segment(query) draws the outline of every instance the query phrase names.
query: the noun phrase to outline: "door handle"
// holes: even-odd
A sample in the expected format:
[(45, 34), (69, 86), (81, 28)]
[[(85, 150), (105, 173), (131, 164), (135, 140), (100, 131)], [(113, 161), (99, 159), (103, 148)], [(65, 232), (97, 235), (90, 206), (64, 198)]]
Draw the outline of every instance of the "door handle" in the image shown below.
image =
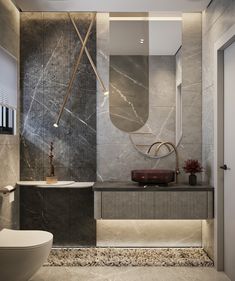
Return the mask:
[(226, 170), (230, 170), (230, 167), (229, 169), (225, 163), (223, 166), (220, 166), (220, 169)]

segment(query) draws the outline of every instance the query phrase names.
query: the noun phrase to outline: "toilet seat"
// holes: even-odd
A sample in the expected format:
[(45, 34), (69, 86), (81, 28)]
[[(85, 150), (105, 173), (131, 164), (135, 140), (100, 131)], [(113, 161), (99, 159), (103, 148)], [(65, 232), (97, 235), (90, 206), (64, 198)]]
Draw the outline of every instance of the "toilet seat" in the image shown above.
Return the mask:
[(44, 231), (37, 231), (31, 230), (33, 231), (23, 230), (18, 230), (4, 229), (0, 231), (0, 249), (2, 248), (6, 249), (6, 248), (10, 249), (25, 248), (33, 248), (41, 246), (44, 244), (46, 244), (53, 239), (53, 235), (51, 233)]

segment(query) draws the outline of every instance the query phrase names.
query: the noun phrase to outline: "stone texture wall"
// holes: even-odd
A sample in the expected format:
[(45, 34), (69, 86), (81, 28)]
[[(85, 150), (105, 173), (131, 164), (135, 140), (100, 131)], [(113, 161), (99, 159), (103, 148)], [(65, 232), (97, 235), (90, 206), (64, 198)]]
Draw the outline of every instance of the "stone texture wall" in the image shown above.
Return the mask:
[[(142, 128), (132, 134), (131, 138), (138, 150), (147, 154), (150, 145), (157, 141), (169, 141), (175, 143), (175, 120), (176, 74), (176, 56), (149, 56), (149, 108), (148, 120)], [(167, 158), (159, 165), (168, 165)], [(163, 148), (160, 153), (166, 154), (169, 151)], [(149, 154), (154, 155), (155, 151), (154, 147)], [(174, 168), (174, 161), (172, 161), (172, 168)]]
[(231, 0), (226, 0), (222, 1), (218, 0), (214, 0), (208, 8), (203, 14), (203, 26), (202, 30), (203, 36), (203, 67), (202, 71), (203, 75), (202, 116), (202, 128), (203, 132), (202, 136), (203, 142), (203, 164), (205, 168), (205, 172), (204, 177), (205, 181), (210, 182), (213, 186), (213, 169), (214, 137), (214, 109), (213, 111), (214, 100), (214, 44), (221, 36), (225, 32), (234, 24), (235, 10), (235, 2)]
[(185, 13), (183, 16), (182, 50), (182, 90), (181, 88), (182, 96), (182, 128), (183, 136), (181, 142), (181, 146), (183, 149), (179, 151), (182, 159), (186, 160), (190, 158), (197, 159), (201, 162), (202, 160), (202, 112), (201, 114), (202, 106), (202, 94), (201, 96), (202, 88), (202, 37), (201, 33), (202, 29), (202, 18), (201, 13)]
[[(0, 170), (0, 187), (8, 185), (15, 185), (19, 178), (19, 143), (18, 124), (17, 120), (17, 134), (14, 136), (0, 135), (0, 163), (1, 161)], [(6, 50), (18, 60), (19, 54), (19, 13), (11, 1), (0, 0), (0, 46)], [(18, 190), (15, 194), (15, 200), (13, 203), (9, 203), (8, 197), (0, 197), (0, 229), (5, 228), (18, 228)]]
[[(22, 180), (44, 180), (48, 173), (48, 154), (50, 141), (54, 141), (55, 151), (55, 171), (58, 178), (62, 180), (91, 181), (96, 181), (96, 78), (85, 53), (84, 54), (74, 82), (71, 95), (67, 103), (58, 128), (53, 127), (63, 101), (72, 72), (75, 63), (81, 48), (81, 43), (67, 13), (28, 13), (21, 13), (21, 121), (21, 171), (20, 176)], [(72, 15), (83, 38), (84, 38), (91, 20), (91, 13), (73, 13)], [(87, 46), (91, 56), (96, 62), (96, 28), (94, 24)]]
[[(180, 164), (181, 168), (186, 159), (192, 158), (201, 160), (201, 78), (201, 13), (193, 13), (191, 14), (184, 14), (183, 19), (183, 34), (182, 61), (183, 81), (182, 86), (183, 108), (183, 138), (179, 148)], [(98, 92), (97, 111), (97, 176), (98, 180), (130, 180), (131, 170), (135, 169), (154, 168), (169, 168), (174, 169), (175, 165), (175, 160), (173, 154), (160, 160), (151, 159), (140, 154), (134, 147), (130, 140), (129, 134), (121, 131), (112, 124), (109, 114), (109, 96), (104, 96), (102, 92)], [(109, 23), (107, 14), (104, 14), (99, 17), (103, 17), (99, 26), (97, 34), (97, 45), (98, 51), (97, 65), (99, 70), (108, 85), (109, 81)], [(161, 114), (153, 108), (153, 114), (160, 118), (162, 126), (156, 129), (160, 133), (168, 130), (173, 121), (169, 123), (169, 112), (164, 112), (168, 114)], [(180, 176), (181, 181), (187, 181), (187, 176), (182, 172)], [(150, 100), (150, 104), (154, 102)]]
[(48, 231), (53, 233), (53, 245), (57, 247), (73, 247), (96, 246), (96, 222), (94, 218), (94, 193), (91, 187), (85, 188), (79, 188), (75, 183), (73, 186), (59, 187), (48, 187), (26, 186), (20, 186), (20, 198), (21, 202), (20, 207), (20, 228), (23, 230), (30, 230), (32, 229)]
[[(127, 133), (122, 132), (113, 125), (110, 119), (109, 112), (109, 96), (103, 94), (98, 87), (97, 96), (97, 180), (130, 180), (130, 173), (132, 169), (162, 167), (174, 169), (175, 165), (174, 155), (158, 160), (148, 158), (139, 153), (133, 146)], [(186, 108), (183, 116), (184, 121), (183, 126), (183, 131), (184, 137), (183, 142), (179, 147), (180, 163), (181, 167), (185, 159), (192, 157), (201, 160), (201, 118), (200, 114), (201, 94), (201, 57), (200, 53), (201, 39), (201, 14), (192, 14), (184, 17), (184, 30), (183, 43), (185, 47), (182, 51), (182, 56), (185, 57), (183, 62), (184, 90), (183, 104)], [(97, 244), (103, 245), (112, 237), (113, 240), (108, 243), (109, 245), (128, 245), (147, 244), (150, 236), (155, 237), (152, 228), (157, 228), (153, 221), (146, 221), (138, 228), (140, 224), (135, 221), (129, 222), (131, 226), (127, 231), (131, 241), (126, 238), (127, 236), (123, 229), (127, 226), (118, 221), (97, 224)], [(97, 66), (107, 88), (109, 88), (109, 19), (109, 14), (98, 14), (97, 21)], [(189, 242), (187, 233), (198, 233), (201, 238), (201, 224), (196, 221), (191, 224), (189, 232), (183, 232), (180, 239), (186, 241), (192, 245), (198, 242), (197, 238), (193, 238)], [(146, 236), (144, 231), (139, 235), (142, 226), (151, 232)], [(153, 245), (160, 245), (158, 237), (153, 241)], [(182, 172), (181, 177), (181, 181), (188, 180)], [(180, 245), (174, 238), (171, 245)], [(169, 232), (165, 239), (171, 239)], [(175, 223), (169, 222), (171, 228)], [(196, 71), (196, 83), (194, 77)], [(193, 18), (195, 22), (193, 25)], [(192, 58), (192, 64), (190, 64)], [(191, 111), (193, 115), (190, 115)], [(137, 242), (141, 240), (141, 243)]]
[(155, 131), (155, 135), (157, 136), (155, 142), (158, 138), (163, 141), (169, 141), (175, 143), (175, 122), (176, 88), (176, 56), (149, 56), (149, 78), (150, 112), (152, 115), (152, 119), (150, 115), (152, 130)]
[(1, 0), (0, 3), (0, 45), (15, 57), (18, 58), (19, 56), (19, 20), (20, 14), (19, 12), (11, 1)]
[[(202, 31), (202, 48), (203, 52), (202, 77), (203, 77), (202, 84), (202, 158), (205, 169), (203, 176), (204, 181), (214, 185), (213, 161), (214, 149), (214, 90), (215, 92), (214, 83), (214, 44), (222, 35), (225, 32), (234, 24), (235, 12), (235, 2), (232, 0), (213, 0), (209, 7), (203, 12)], [(213, 229), (214, 225), (213, 221), (203, 221), (203, 245), (211, 257), (215, 256), (216, 260), (216, 252), (214, 255), (214, 233)]]

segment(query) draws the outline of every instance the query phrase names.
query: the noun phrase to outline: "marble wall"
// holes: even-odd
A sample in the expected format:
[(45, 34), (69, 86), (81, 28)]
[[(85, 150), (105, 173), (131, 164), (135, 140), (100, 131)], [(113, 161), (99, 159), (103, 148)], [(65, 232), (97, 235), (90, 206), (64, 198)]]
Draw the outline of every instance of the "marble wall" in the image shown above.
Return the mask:
[(214, 44), (221, 36), (225, 32), (234, 24), (235, 8), (235, 2), (231, 0), (226, 0), (222, 1), (218, 0), (214, 0), (208, 8), (204, 11), (203, 16), (203, 26), (202, 30), (203, 36), (203, 66), (202, 71), (203, 75), (202, 94), (202, 125), (203, 155), (203, 165), (205, 166), (206, 170), (204, 175), (205, 181), (210, 182), (213, 186), (213, 173), (214, 129), (214, 112), (213, 108), (214, 96), (214, 54), (213, 52), (214, 48)]
[[(234, 24), (235, 12), (235, 2), (232, 0), (213, 0), (208, 8), (203, 12), (202, 23), (202, 56), (203, 60), (202, 69), (202, 142), (202, 156), (203, 166), (205, 167), (205, 171), (203, 175), (204, 181), (213, 185), (214, 179), (213, 169), (214, 139), (214, 87), (214, 68), (215, 70), (214, 61), (214, 44), (222, 35), (225, 32)], [(213, 221), (206, 221), (203, 225), (203, 243), (211, 257), (214, 255), (214, 242), (213, 229), (214, 225)]]
[[(0, 135), (0, 159), (1, 163), (0, 174), (0, 187), (3, 187), (7, 185), (15, 185), (19, 178), (19, 143), (18, 124), (17, 120), (17, 131), (16, 135), (12, 136), (6, 135)], [(0, 0), (0, 47), (2, 47), (6, 50), (17, 59), (19, 58), (19, 13), (11, 1)], [(0, 230), (5, 227), (8, 228), (18, 228), (18, 190), (15, 194), (15, 201), (9, 204), (9, 196), (0, 197)]]
[[(176, 56), (149, 56), (149, 98), (148, 119), (144, 126), (132, 134), (131, 135), (131, 139), (138, 150), (146, 154), (147, 154), (150, 145), (157, 141), (169, 141), (175, 143), (176, 128), (175, 124), (176, 116), (175, 108), (176, 102)], [(159, 153), (164, 155), (168, 153), (168, 150), (163, 148)], [(155, 150), (151, 149), (150, 155), (155, 155)], [(167, 166), (170, 163), (166, 163)]]
[(158, 139), (175, 143), (175, 121), (176, 89), (176, 56), (150, 56), (149, 61), (149, 80), (150, 102), (150, 112), (152, 112), (152, 123), (151, 125), (153, 131), (156, 124), (155, 130), (156, 140)]
[[(101, 89), (98, 87), (97, 96), (97, 180), (101, 181), (106, 180), (130, 180), (130, 171), (135, 169), (161, 167), (174, 169), (175, 165), (174, 155), (158, 160), (148, 158), (139, 153), (133, 146), (131, 142), (128, 134), (121, 131), (113, 125), (110, 119), (109, 104), (109, 96), (103, 94)], [(184, 15), (183, 22), (183, 35), (182, 62), (183, 74), (184, 78), (183, 83), (184, 88), (182, 92), (183, 96), (183, 106), (185, 107), (182, 118), (186, 119), (183, 124), (183, 140), (179, 147), (180, 163), (181, 167), (187, 158), (195, 158), (201, 160), (201, 14)], [(109, 66), (110, 62), (109, 51), (109, 15), (105, 13), (97, 15), (97, 66), (107, 88), (109, 88)], [(119, 222), (105, 223), (97, 223), (97, 231), (98, 235), (97, 243), (103, 244), (107, 243), (107, 237), (114, 237), (112, 244), (127, 241), (126, 237)], [(129, 246), (134, 245), (139, 237), (143, 246), (144, 240), (144, 235), (140, 238), (138, 235), (140, 228), (137, 221), (133, 221), (132, 228), (132, 240)], [(195, 221), (190, 225), (192, 232), (201, 234), (201, 224)], [(151, 221), (145, 221), (145, 225), (146, 229), (151, 229)], [(181, 172), (181, 181), (187, 180), (187, 176)], [(187, 241), (188, 236), (185, 232), (180, 239)], [(177, 245), (177, 241), (175, 240), (171, 243)], [(193, 242), (198, 241), (198, 235)], [(153, 241), (157, 246), (157, 240)], [(117, 231), (119, 234), (117, 238)], [(147, 236), (145, 242), (147, 243)]]
[(183, 134), (181, 142), (182, 151), (180, 150), (181, 157), (185, 160), (190, 158), (197, 159), (201, 162), (202, 160), (202, 95), (202, 31), (202, 18), (201, 13), (185, 13), (183, 16), (182, 50), (182, 85), (181, 89), (182, 97), (182, 130)]
[[(67, 13), (38, 13), (23, 12), (21, 16), (21, 103), (21, 170), (20, 174), (21, 180), (44, 180), (48, 173), (48, 154), (50, 141), (54, 141), (55, 151), (55, 171), (59, 180), (96, 181), (96, 78), (85, 53), (84, 54), (74, 82), (71, 94), (64, 111), (58, 128), (53, 127), (61, 106), (72, 73), (73, 67), (81, 48), (81, 43)], [(72, 15), (81, 34), (84, 39), (91, 19), (91, 13), (73, 13)], [(96, 62), (96, 28), (94, 24), (87, 46), (92, 58)]]
[(18, 58), (19, 56), (19, 12), (11, 1), (0, 0), (0, 45), (15, 57)]
[(73, 186), (59, 187), (55, 187), (51, 186), (47, 187), (27, 186), (20, 185), (20, 228), (23, 230), (28, 230), (32, 229), (43, 230), (53, 233), (53, 245), (57, 247), (90, 247), (96, 245), (96, 222), (94, 218), (94, 192), (92, 191), (92, 187), (80, 188), (74, 184)]
[(153, 247), (202, 247), (201, 230), (201, 220), (192, 221), (194, 220), (97, 220), (97, 246), (104, 247)]
[[(182, 63), (183, 79), (182, 83), (183, 111), (183, 138), (179, 148), (180, 164), (181, 168), (186, 159), (190, 158), (194, 158), (201, 161), (201, 69), (201, 13), (194, 13), (192, 14), (184, 14), (183, 18), (182, 55)], [(97, 180), (130, 180), (131, 170), (145, 168), (169, 168), (174, 169), (175, 165), (174, 155), (158, 160), (148, 158), (144, 156), (136, 150), (131, 142), (129, 135), (115, 127), (110, 120), (109, 103), (109, 96), (103, 95), (101, 91), (98, 91), (97, 110)], [(109, 88), (109, 23), (107, 14), (99, 15), (102, 20), (98, 18), (97, 33), (97, 50), (98, 54), (97, 61), (97, 66), (103, 78), (106, 82), (106, 87)], [(162, 114), (161, 119), (162, 126), (158, 129), (159, 133), (167, 129), (169, 118), (169, 114)], [(181, 181), (187, 181), (187, 176), (182, 172), (180, 176)], [(160, 112), (155, 111), (156, 114)]]

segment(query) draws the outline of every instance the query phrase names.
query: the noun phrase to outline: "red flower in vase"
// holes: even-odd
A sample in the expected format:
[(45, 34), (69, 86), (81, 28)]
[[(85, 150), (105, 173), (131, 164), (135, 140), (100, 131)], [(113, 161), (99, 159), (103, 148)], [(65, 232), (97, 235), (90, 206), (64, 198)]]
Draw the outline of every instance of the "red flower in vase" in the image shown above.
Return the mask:
[(203, 168), (198, 160), (189, 159), (185, 161), (185, 164), (183, 168), (186, 174), (187, 173), (194, 174), (199, 173), (203, 171)]

